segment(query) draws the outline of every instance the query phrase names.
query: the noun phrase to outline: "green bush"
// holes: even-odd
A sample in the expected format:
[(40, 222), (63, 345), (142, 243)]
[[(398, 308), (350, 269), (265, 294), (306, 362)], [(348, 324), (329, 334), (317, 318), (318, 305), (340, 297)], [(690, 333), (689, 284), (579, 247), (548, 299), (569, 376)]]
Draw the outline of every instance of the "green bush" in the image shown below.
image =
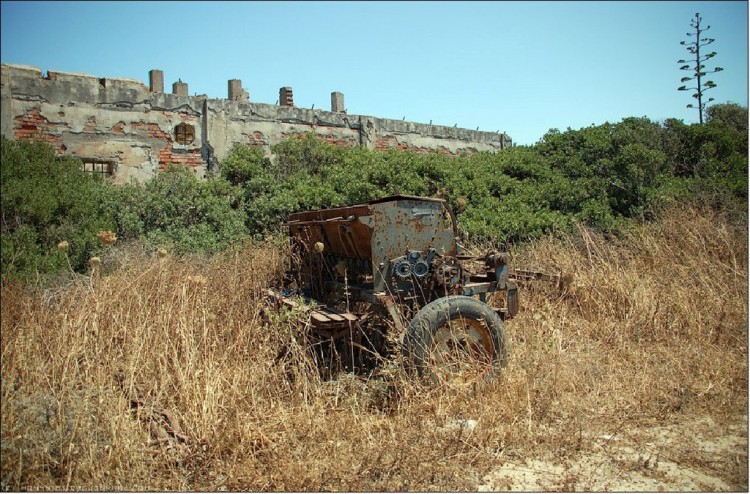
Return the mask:
[[(137, 210), (137, 216), (143, 224), (143, 235), (148, 244), (170, 248), (180, 255), (191, 252), (209, 254), (218, 252), (247, 236), (244, 212), (234, 207), (241, 202), (241, 189), (220, 178), (200, 180), (189, 169), (182, 167), (169, 167), (142, 186), (133, 184), (130, 189), (135, 196), (143, 199)], [(143, 191), (137, 190), (143, 186)]]
[[(134, 183), (119, 186), (82, 171), (82, 163), (75, 158), (55, 156), (53, 148), (46, 144), (21, 141), (15, 142), (2, 138), (2, 279), (32, 280), (40, 275), (71, 268), (78, 272), (87, 272), (89, 259), (105, 250), (96, 234), (103, 230), (114, 231), (119, 240), (142, 240), (153, 247), (164, 246), (178, 254), (191, 252), (206, 253), (219, 252), (248, 235), (242, 201), (242, 189), (223, 179), (198, 180), (190, 170), (182, 168), (169, 168), (145, 184)], [(57, 246), (62, 240), (68, 243), (67, 251), (60, 250)]]
[[(575, 219), (606, 231), (618, 230), (625, 220), (650, 217), (651, 210), (675, 195), (683, 198), (709, 192), (720, 201), (747, 198), (747, 131), (739, 127), (736, 108), (716, 110), (714, 120), (703, 126), (687, 125), (673, 119), (660, 124), (645, 118), (626, 118), (620, 122), (561, 132), (552, 129), (537, 145), (511, 148), (495, 154), (485, 153), (456, 157), (393, 150), (382, 152), (361, 148), (341, 148), (330, 145), (310, 135), (284, 141), (273, 148), (275, 161), (239, 148), (225, 162), (228, 170), (246, 169), (242, 182), (249, 230), (257, 234), (276, 227), (292, 211), (352, 204), (391, 194), (427, 195), (446, 198), (456, 214), (466, 236), (521, 241), (567, 226)], [(723, 195), (716, 192), (723, 186), (727, 192)]]
[(2, 140), (2, 277), (28, 279), (38, 274), (67, 268), (68, 259), (55, 246), (63, 239), (70, 243), (68, 256), (73, 269), (85, 271), (87, 259), (101, 249), (95, 235), (100, 230), (114, 230), (121, 240), (140, 240), (154, 247), (164, 246), (178, 253), (221, 251), (248, 235), (261, 236), (275, 231), (291, 212), (359, 203), (392, 194), (444, 197), (455, 213), (464, 237), (499, 243), (523, 242), (581, 221), (607, 232), (615, 232), (630, 222), (651, 217), (653, 211), (669, 203), (699, 198), (719, 208), (735, 208), (738, 202), (747, 201), (747, 109), (731, 104), (709, 107), (706, 125), (687, 125), (673, 118), (658, 124), (646, 118), (625, 118), (621, 122), (565, 131), (551, 130), (534, 146), (516, 146), (499, 152), (452, 157), (408, 151), (379, 151), (358, 147), (335, 147), (310, 134), (288, 139), (274, 146), (271, 160), (258, 148), (235, 146), (221, 163), (219, 177), (201, 181), (185, 168), (169, 168), (144, 184), (134, 183), (118, 186), (83, 173), (78, 159), (56, 157), (50, 145)]
[(98, 253), (102, 248), (96, 236), (100, 230), (115, 230), (115, 222), (109, 204), (112, 186), (99, 178), (82, 172), (82, 163), (75, 158), (55, 156), (52, 147), (46, 144), (22, 141), (16, 142), (3, 138), (0, 143), (2, 158), (2, 191), (0, 199), (2, 206), (2, 277), (29, 280), (40, 274), (66, 268), (68, 264), (62, 252), (58, 251), (57, 244), (62, 241), (68, 242), (69, 249), (67, 254), (72, 268), (78, 271), (86, 271), (89, 257)]

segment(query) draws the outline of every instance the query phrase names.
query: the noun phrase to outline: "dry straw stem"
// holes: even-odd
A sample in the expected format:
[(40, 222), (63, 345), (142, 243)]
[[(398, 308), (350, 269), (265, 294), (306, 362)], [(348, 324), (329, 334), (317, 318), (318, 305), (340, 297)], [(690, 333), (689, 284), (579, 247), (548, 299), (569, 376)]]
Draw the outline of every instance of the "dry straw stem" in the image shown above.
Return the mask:
[[(514, 265), (573, 273), (573, 284), (564, 294), (542, 285), (523, 287), (521, 314), (506, 325), (511, 343), (509, 366), (498, 380), (461, 391), (424, 387), (391, 364), (371, 377), (343, 375), (331, 382), (320, 379), (307, 350), (298, 314), (267, 312), (263, 290), (280, 277), (288, 252), (271, 243), (255, 244), (212, 260), (149, 256), (138, 252), (120, 256), (119, 268), (99, 278), (92, 288), (73, 284), (53, 303), (17, 285), (2, 286), (2, 489), (319, 491), (475, 490), (482, 477), (496, 466), (529, 458), (573, 459), (590, 451), (594, 436), (626, 433), (635, 426), (671, 423), (709, 414), (717, 422), (747, 413), (747, 220), (696, 208), (682, 208), (613, 241), (582, 227), (576, 234), (542, 240), (514, 255)], [(742, 464), (714, 462), (711, 468), (736, 490), (747, 489), (747, 471)], [(703, 461), (684, 452), (671, 452), (686, 464)]]

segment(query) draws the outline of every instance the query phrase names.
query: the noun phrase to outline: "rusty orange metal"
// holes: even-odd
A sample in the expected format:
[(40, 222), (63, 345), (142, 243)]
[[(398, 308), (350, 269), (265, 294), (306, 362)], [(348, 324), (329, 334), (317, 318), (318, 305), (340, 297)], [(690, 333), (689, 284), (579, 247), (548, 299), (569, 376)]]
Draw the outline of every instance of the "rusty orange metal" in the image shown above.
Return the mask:
[[(309, 325), (320, 337), (335, 338), (349, 333), (352, 341), (365, 341), (372, 335), (371, 325), (377, 323), (391, 327), (401, 335), (406, 329), (408, 318), (430, 302), (448, 296), (479, 297), (480, 302), (486, 302), (488, 293), (505, 291), (506, 306), (492, 309), (503, 319), (513, 317), (518, 311), (517, 281), (538, 280), (559, 282), (560, 277), (535, 271), (509, 269), (507, 253), (493, 252), (477, 257), (462, 255), (459, 248), (455, 216), (444, 199), (399, 195), (394, 195), (355, 205), (294, 213), (288, 216), (287, 224), (294, 248), (294, 266), (286, 277), (287, 283), (278, 290), (269, 290), (269, 297), (279, 305), (295, 306), (295, 296), (310, 305)], [(349, 308), (357, 304), (359, 309)]]

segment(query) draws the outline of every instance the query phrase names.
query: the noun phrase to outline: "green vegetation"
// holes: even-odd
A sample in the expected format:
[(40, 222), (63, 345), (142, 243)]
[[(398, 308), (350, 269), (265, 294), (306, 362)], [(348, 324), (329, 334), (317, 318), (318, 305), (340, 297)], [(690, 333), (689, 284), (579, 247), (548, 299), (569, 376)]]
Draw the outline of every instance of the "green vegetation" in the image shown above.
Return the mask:
[[(52, 147), (39, 143), (9, 141), (2, 138), (2, 275), (4, 280), (11, 279), (31, 280), (43, 274), (68, 269), (84, 273), (88, 268), (88, 260), (108, 247), (96, 237), (99, 232), (114, 232), (119, 241), (140, 240), (153, 249), (163, 247), (177, 254), (193, 252), (209, 254), (219, 252), (247, 235), (243, 212), (235, 207), (242, 195), (242, 190), (221, 179), (200, 180), (185, 168), (171, 167), (145, 184), (134, 183), (118, 186), (100, 178), (82, 172), (81, 161), (72, 158), (55, 156)], [(67, 249), (58, 248), (58, 243), (67, 242)]]
[(85, 269), (88, 258), (96, 253), (98, 246), (96, 234), (101, 230), (113, 230), (114, 220), (106, 204), (111, 186), (91, 176), (82, 173), (80, 161), (65, 157), (56, 157), (51, 146), (39, 143), (12, 142), (3, 138), (1, 152), (2, 165), (1, 169), (2, 187), (0, 198), (2, 209), (2, 278), (30, 278), (38, 273), (54, 272), (67, 267), (66, 254), (56, 246), (65, 239), (68, 243), (67, 255), (72, 268), (78, 271)]
[(224, 180), (218, 179), (200, 180), (187, 168), (171, 167), (153, 179), (143, 184), (132, 183), (119, 190), (119, 200), (112, 204), (121, 212), (118, 216), (118, 231), (125, 232), (134, 238), (142, 237), (151, 246), (162, 246), (179, 254), (194, 252), (209, 254), (219, 252), (246, 235), (243, 212), (234, 207), (240, 200), (243, 191)]
[[(462, 234), (470, 240), (517, 244), (553, 231), (565, 231), (578, 221), (612, 235), (631, 222), (649, 219), (655, 211), (674, 201), (698, 199), (724, 209), (747, 203), (747, 109), (733, 104), (709, 106), (705, 125), (688, 125), (671, 118), (660, 124), (645, 118), (627, 118), (618, 123), (564, 131), (551, 130), (536, 145), (511, 148), (499, 153), (454, 157), (398, 151), (381, 152), (360, 148), (338, 148), (309, 136), (285, 141), (273, 147), (274, 158), (270, 160), (258, 149), (236, 147), (222, 163), (217, 177), (202, 181), (183, 168), (170, 168), (145, 184), (114, 185), (82, 173), (80, 162), (72, 158), (56, 157), (48, 145), (2, 140), (2, 279), (30, 280), (39, 275), (70, 268), (83, 273), (90, 258), (106, 247), (97, 242), (98, 231), (113, 231), (120, 240), (138, 240), (151, 249), (165, 248), (174, 253), (217, 253), (248, 236), (262, 237), (276, 232), (289, 212), (361, 202), (393, 193), (445, 197), (456, 213)], [(56, 247), (61, 240), (70, 243), (67, 253)]]

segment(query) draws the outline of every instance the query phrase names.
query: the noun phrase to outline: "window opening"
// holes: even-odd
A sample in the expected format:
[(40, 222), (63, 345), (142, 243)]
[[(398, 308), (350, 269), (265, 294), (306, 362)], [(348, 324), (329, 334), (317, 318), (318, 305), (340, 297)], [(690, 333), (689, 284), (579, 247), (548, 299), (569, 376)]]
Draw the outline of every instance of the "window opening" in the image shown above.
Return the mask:
[(195, 138), (195, 131), (193, 126), (185, 123), (180, 123), (174, 128), (175, 138), (176, 142), (183, 145), (191, 144)]
[(90, 173), (96, 176), (99, 176), (103, 178), (107, 178), (113, 176), (114, 172), (114, 165), (111, 161), (107, 161), (95, 159), (84, 158), (82, 159), (83, 165), (82, 169), (86, 173)]

